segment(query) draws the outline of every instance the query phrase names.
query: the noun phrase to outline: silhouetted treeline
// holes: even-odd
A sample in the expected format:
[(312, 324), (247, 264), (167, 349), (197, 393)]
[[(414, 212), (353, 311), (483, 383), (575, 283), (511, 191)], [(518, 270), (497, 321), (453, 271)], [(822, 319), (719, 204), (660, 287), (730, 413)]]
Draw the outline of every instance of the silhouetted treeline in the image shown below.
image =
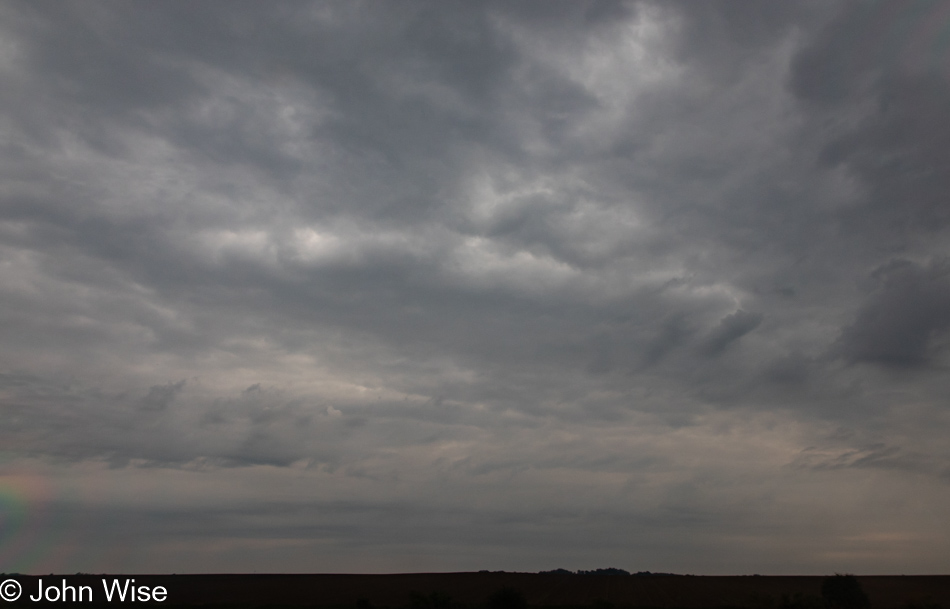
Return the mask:
[(635, 573), (631, 573), (623, 569), (614, 568), (610, 568), (590, 570), (582, 570), (572, 571), (560, 568), (552, 570), (538, 572), (542, 574), (581, 575), (598, 575), (651, 576), (676, 576), (681, 574), (652, 572), (648, 571), (639, 571)]

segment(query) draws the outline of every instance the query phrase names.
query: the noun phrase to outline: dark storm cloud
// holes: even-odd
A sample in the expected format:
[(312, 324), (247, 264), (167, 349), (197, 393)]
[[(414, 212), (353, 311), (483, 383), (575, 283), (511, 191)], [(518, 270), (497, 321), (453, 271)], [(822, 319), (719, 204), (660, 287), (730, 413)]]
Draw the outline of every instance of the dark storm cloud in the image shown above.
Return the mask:
[(932, 32), (940, 28), (941, 7), (921, 4), (904, 11), (892, 7), (850, 3), (814, 37), (814, 42), (797, 57), (790, 74), (791, 90), (832, 128), (818, 159), (824, 166), (845, 168), (865, 186), (862, 198), (839, 215), (843, 231), (877, 240), (879, 249), (900, 252), (919, 239), (944, 229), (950, 217), (947, 195), (948, 176), (941, 168), (948, 163), (950, 128), (943, 119), (950, 96), (945, 68), (941, 61), (942, 52), (933, 43)]
[(907, 260), (895, 259), (875, 271), (872, 276), (880, 285), (858, 312), (855, 322), (844, 329), (839, 340), (841, 353), (853, 361), (873, 362), (887, 365), (917, 367), (933, 362), (939, 342), (950, 325), (950, 267), (944, 262), (931, 264), (925, 267)]
[[(827, 564), (829, 538), (857, 544), (855, 569), (883, 569), (868, 538), (882, 517), (855, 499), (866, 475), (925, 474), (891, 480), (894, 506), (911, 486), (928, 506), (943, 499), (945, 367), (950, 289), (947, 282), (947, 76), (909, 32), (935, 40), (937, 7), (901, 9), (855, 3), (599, 2), (523, 3), (6, 3), (0, 10), (0, 113), (0, 404), (5, 416), (0, 435), (13, 471), (60, 472), (108, 493), (76, 496), (123, 522), (146, 521), (155, 566), (198, 555), (224, 566), (237, 553), (267, 563), (285, 551), (307, 563), (325, 542), (347, 557), (350, 570), (388, 570), (416, 550), (425, 569), (458, 546), (490, 563), (513, 538), (530, 545), (507, 568), (602, 567), (570, 560), (622, 555), (622, 545), (664, 558), (650, 570), (713, 570), (724, 549), (770, 561), (776, 543), (794, 546), (773, 568), (783, 573)], [(848, 524), (813, 526), (821, 513), (852, 509)], [(187, 517), (208, 524), (217, 509), (216, 547)], [(894, 521), (912, 538), (927, 518)], [(372, 563), (353, 548), (388, 548)], [(886, 38), (890, 55), (867, 53)], [(719, 569), (753, 569), (740, 559)]]
[(763, 318), (761, 314), (740, 310), (723, 318), (718, 325), (705, 340), (701, 349), (703, 354), (707, 356), (717, 355), (732, 343), (753, 330), (761, 323)]

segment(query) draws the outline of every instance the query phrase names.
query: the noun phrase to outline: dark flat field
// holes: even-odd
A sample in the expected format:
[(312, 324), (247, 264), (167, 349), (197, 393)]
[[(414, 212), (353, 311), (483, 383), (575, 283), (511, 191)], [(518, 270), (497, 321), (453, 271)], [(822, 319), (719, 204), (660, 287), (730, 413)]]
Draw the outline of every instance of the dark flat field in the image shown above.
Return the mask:
[[(37, 591), (39, 576), (45, 586), (60, 586), (63, 579), (71, 586), (90, 585), (96, 605), (104, 601), (102, 579), (135, 579), (135, 586), (164, 586), (169, 593), (166, 602), (133, 603), (137, 605), (209, 605), (258, 607), (273, 606), (344, 607), (411, 607), (415, 608), (486, 607), (490, 596), (505, 587), (519, 591), (531, 607), (599, 607), (680, 608), (708, 608), (739, 607), (770, 609), (815, 607), (820, 600), (821, 576), (776, 576), (580, 575), (485, 572), (465, 573), (367, 575), (349, 574), (288, 575), (78, 575), (14, 576), (22, 585), (24, 594), (13, 606), (36, 606), (26, 598)], [(919, 607), (950, 609), (950, 576), (858, 576), (860, 583), (870, 599), (872, 609)], [(74, 604), (61, 602), (40, 604)]]

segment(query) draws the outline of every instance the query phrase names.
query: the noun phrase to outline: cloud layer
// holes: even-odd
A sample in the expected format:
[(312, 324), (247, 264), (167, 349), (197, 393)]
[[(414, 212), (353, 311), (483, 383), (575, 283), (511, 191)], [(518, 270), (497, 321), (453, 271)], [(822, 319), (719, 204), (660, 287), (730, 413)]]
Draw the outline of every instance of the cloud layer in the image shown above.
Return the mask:
[(0, 131), (0, 486), (10, 499), (0, 509), (14, 526), (0, 541), (0, 569), (10, 571), (381, 571), (594, 568), (706, 573), (945, 572), (950, 452), (946, 448), (950, 316), (949, 75), (941, 34), (950, 16), (938, 5), (554, 2), (326, 3), (65, 3), (9, 2), (0, 9)]

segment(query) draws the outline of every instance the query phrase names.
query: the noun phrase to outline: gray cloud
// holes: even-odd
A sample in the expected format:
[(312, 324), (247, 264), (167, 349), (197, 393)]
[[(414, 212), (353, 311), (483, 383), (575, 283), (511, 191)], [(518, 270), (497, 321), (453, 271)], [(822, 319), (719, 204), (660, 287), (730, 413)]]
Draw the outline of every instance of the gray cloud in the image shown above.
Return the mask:
[(940, 354), (936, 352), (942, 334), (950, 324), (950, 271), (943, 262), (925, 267), (907, 260), (895, 259), (874, 271), (872, 276), (880, 285), (858, 312), (855, 322), (844, 328), (839, 341), (840, 352), (853, 361), (865, 361), (897, 366), (918, 366), (930, 363)]
[(734, 342), (759, 326), (763, 318), (762, 314), (748, 312), (741, 309), (721, 319), (718, 325), (706, 338), (702, 346), (703, 355), (710, 356), (717, 355)]
[[(926, 507), (946, 504), (947, 281), (946, 80), (932, 28), (938, 8), (902, 9), (845, 2), (784, 4), (607, 2), (403, 3), (162, 4), (11, 2), (0, 8), (0, 130), (0, 409), (0, 482), (37, 510), (55, 505), (70, 523), (104, 513), (96, 552), (63, 551), (61, 559), (0, 554), (20, 571), (170, 570), (339, 569), (316, 557), (329, 547), (349, 570), (464, 569), (625, 568), (681, 572), (873, 572), (939, 569), (940, 553)], [(873, 474), (890, 502), (910, 515), (887, 514), (858, 500)], [(150, 557), (128, 558), (133, 543)], [(886, 38), (894, 54), (874, 54)]]
[(176, 383), (170, 383), (163, 385), (155, 385), (149, 388), (147, 395), (141, 401), (141, 405), (144, 410), (165, 410), (169, 405), (181, 391), (185, 385), (186, 381), (182, 380)]

